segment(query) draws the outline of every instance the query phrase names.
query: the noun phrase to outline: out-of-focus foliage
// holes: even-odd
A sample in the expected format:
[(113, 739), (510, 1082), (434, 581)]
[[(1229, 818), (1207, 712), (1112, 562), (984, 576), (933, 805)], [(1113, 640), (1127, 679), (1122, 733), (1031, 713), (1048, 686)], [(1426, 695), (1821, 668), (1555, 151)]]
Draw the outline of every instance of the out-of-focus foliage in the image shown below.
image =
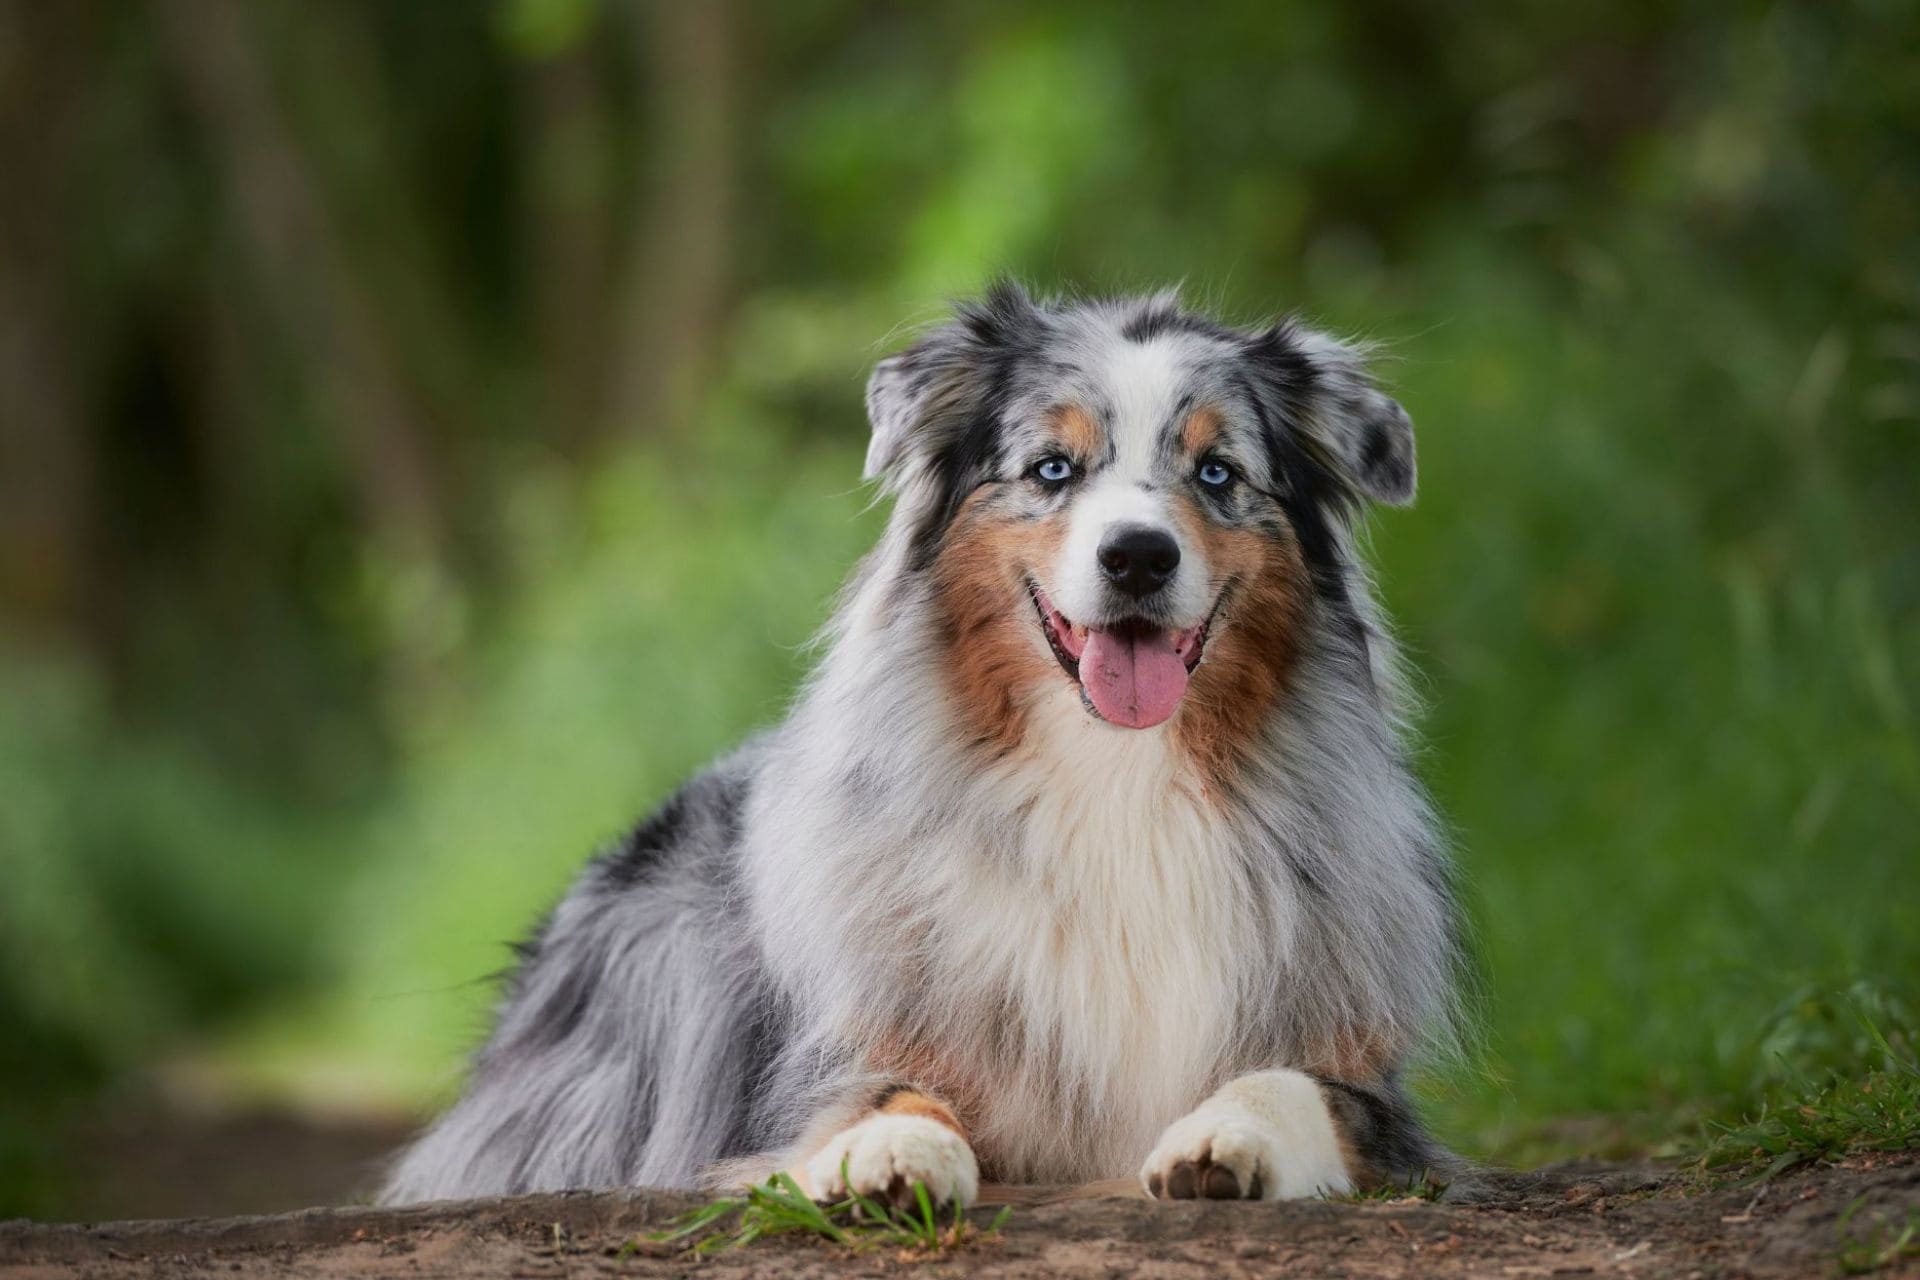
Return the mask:
[(507, 951), (589, 851), (722, 747), (778, 715), (833, 590), (879, 525), (857, 483), (864, 368), (957, 294), (1006, 269), (1044, 290), (1186, 286), (1189, 297), (1246, 320), (1294, 307), (1387, 344), (1386, 371), (1420, 429), (1421, 504), (1374, 521), (1382, 586), (1431, 700), (1424, 765), (1458, 830), (1492, 988), (1487, 1066), (1433, 1082), (1449, 1131), (1472, 1149), (1538, 1150), (1541, 1125), (1599, 1112), (1635, 1140), (1773, 1089), (1754, 1036), (1790, 992), (1912, 977), (1920, 952), (1920, 222), (1920, 21), (1904, 3), (1128, 6), (644, 5), (542, 0), (480, 6), (35, 3), (0, 1), (0, 1041), (0, 1207), (69, 1206), (46, 1179), (77, 1101), (184, 1079), (227, 1096), (414, 1108), (445, 1095)]

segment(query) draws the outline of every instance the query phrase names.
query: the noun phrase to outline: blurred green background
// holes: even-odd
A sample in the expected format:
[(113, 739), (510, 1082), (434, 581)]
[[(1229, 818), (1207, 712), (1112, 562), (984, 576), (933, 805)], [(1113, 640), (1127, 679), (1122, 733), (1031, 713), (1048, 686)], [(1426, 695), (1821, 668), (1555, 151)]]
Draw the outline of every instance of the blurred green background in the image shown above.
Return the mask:
[(364, 1158), (450, 1094), (508, 950), (591, 851), (743, 731), (779, 716), (833, 590), (882, 520), (858, 484), (866, 368), (1001, 269), (1045, 290), (1121, 291), (1183, 281), (1189, 299), (1245, 321), (1289, 310), (1387, 344), (1385, 375), (1419, 424), (1422, 501), (1373, 521), (1382, 591), (1424, 680), (1424, 767), (1457, 831), (1490, 988), (1485, 1054), (1426, 1082), (1446, 1135), (1484, 1156), (1667, 1148), (1766, 1101), (1802, 1045), (1845, 1073), (1861, 1001), (1898, 1028), (1920, 957), (1920, 22), (1910, 0), (1478, 5), (1382, 0), (1175, 5), (736, 3), (0, 0), (0, 1216), (258, 1207), (347, 1194)]

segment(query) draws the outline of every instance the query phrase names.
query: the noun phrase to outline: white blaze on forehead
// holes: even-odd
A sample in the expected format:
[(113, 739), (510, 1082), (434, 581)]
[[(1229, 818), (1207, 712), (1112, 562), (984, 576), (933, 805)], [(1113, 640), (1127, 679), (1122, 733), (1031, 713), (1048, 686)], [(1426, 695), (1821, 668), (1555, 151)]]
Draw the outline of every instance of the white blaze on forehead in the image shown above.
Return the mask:
[(1138, 344), (1116, 338), (1102, 367), (1099, 385), (1109, 407), (1110, 420), (1106, 425), (1113, 438), (1115, 452), (1111, 472), (1132, 483), (1151, 480), (1162, 435), (1167, 429), (1181, 396), (1185, 375), (1174, 342), (1159, 340)]
[(1112, 612), (1111, 598), (1098, 561), (1099, 547), (1113, 529), (1131, 524), (1164, 530), (1180, 545), (1181, 561), (1169, 594), (1170, 609), (1181, 626), (1202, 622), (1211, 605), (1212, 586), (1204, 553), (1174, 518), (1162, 478), (1155, 475), (1163, 437), (1181, 397), (1184, 375), (1172, 342), (1131, 343), (1116, 339), (1098, 380), (1114, 455), (1071, 500), (1068, 531), (1047, 587), (1056, 607), (1070, 619), (1096, 621)]

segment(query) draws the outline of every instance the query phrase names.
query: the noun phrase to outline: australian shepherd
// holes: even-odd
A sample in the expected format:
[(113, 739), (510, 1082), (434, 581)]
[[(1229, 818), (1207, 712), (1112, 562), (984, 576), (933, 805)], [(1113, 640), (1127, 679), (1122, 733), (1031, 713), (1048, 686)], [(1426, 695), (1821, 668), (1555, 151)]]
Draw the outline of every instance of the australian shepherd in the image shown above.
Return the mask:
[(1407, 504), (1416, 486), (1410, 418), (1368, 378), (1360, 350), (1293, 322), (1245, 332), (1184, 309), (1174, 297), (1048, 302), (1001, 283), (871, 374), (866, 471), (894, 501), (885, 535), (852, 576), (825, 635), (825, 653), (787, 720), (700, 775), (592, 863), (528, 943), (461, 1098), (394, 1165), (387, 1202), (622, 1184), (688, 1185), (790, 1172), (811, 1194), (899, 1196), (919, 1181), (941, 1202), (973, 1202), (981, 1181), (1062, 1184), (1126, 1177), (1154, 1197), (1274, 1199), (1332, 1194), (1415, 1178), (1444, 1161), (1408, 1105), (1403, 1068), (1451, 1033), (1460, 939), (1445, 842), (1402, 744), (1396, 659), (1355, 545), (1364, 503)]

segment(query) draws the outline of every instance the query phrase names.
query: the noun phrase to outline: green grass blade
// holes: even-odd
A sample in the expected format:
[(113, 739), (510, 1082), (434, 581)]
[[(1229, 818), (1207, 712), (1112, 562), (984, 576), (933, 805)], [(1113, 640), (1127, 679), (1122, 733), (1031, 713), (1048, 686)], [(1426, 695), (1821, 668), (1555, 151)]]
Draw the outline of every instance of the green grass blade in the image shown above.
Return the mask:
[(921, 1212), (926, 1234), (926, 1243), (929, 1248), (938, 1249), (938, 1230), (936, 1217), (929, 1192), (924, 1182), (916, 1181), (913, 1185), (914, 1194)]
[(745, 1208), (750, 1201), (734, 1198), (723, 1198), (672, 1219), (657, 1231), (648, 1233), (646, 1238), (651, 1241), (665, 1243), (680, 1239), (700, 1231), (720, 1218)]

